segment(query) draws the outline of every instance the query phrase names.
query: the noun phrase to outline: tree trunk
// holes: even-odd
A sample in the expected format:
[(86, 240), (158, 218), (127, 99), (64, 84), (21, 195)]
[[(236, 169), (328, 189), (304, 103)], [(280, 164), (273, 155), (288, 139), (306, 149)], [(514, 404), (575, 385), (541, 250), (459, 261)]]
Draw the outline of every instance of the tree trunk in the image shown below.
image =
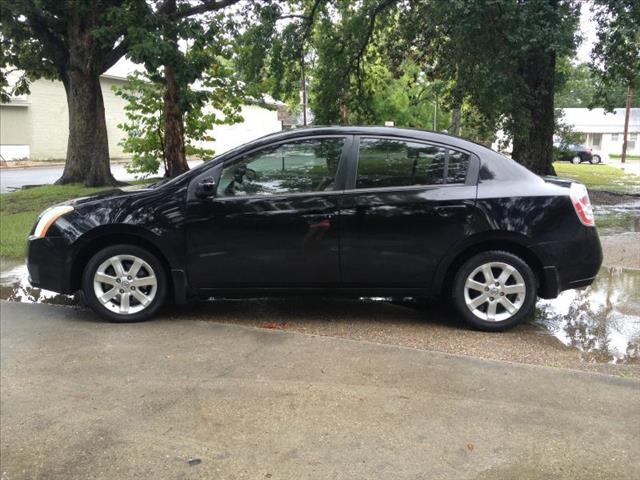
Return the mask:
[(451, 115), (451, 123), (449, 127), (449, 133), (453, 135), (459, 136), (460, 132), (461, 120), (461, 105), (456, 105), (453, 109)]
[(169, 65), (165, 65), (164, 72), (166, 84), (166, 88), (164, 98), (164, 109), (163, 113), (165, 126), (164, 149), (164, 153), (166, 164), (166, 176), (172, 178), (189, 170), (186, 158), (184, 135), (184, 128), (183, 113), (179, 104), (179, 86), (177, 82), (175, 69)]
[(556, 175), (553, 166), (553, 137), (555, 124), (554, 113), (554, 91), (556, 54), (541, 49), (531, 53), (523, 69), (523, 77), (528, 87), (529, 93), (528, 97), (525, 101), (525, 109), (528, 114), (528, 119), (514, 119), (515, 124), (512, 155), (514, 159), (539, 175)]
[(107, 132), (103, 99), (100, 83), (100, 78), (98, 74), (88, 74), (73, 68), (63, 79), (67, 97), (69, 125), (69, 132), (65, 167), (62, 176), (56, 183), (60, 184), (77, 183), (83, 183), (87, 186), (101, 186), (118, 184), (111, 173)]

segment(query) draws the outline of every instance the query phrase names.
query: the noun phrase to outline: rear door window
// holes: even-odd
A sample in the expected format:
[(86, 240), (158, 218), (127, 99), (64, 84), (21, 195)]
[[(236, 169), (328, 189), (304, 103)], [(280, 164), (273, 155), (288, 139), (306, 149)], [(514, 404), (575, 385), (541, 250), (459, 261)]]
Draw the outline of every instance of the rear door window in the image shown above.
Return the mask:
[(361, 138), (360, 145), (357, 177), (356, 184), (357, 189), (372, 188), (399, 187), (428, 185), (461, 184), (465, 183), (469, 162), (469, 155), (444, 146), (401, 140), (377, 138)]

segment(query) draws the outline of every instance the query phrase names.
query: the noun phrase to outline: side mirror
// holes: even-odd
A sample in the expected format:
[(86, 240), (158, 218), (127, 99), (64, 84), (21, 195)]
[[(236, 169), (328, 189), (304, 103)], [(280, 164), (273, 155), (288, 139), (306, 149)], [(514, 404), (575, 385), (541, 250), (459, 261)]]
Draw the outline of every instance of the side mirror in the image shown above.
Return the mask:
[(214, 177), (207, 177), (202, 179), (198, 182), (196, 192), (196, 196), (201, 197), (212, 197), (215, 193), (216, 187), (216, 183)]

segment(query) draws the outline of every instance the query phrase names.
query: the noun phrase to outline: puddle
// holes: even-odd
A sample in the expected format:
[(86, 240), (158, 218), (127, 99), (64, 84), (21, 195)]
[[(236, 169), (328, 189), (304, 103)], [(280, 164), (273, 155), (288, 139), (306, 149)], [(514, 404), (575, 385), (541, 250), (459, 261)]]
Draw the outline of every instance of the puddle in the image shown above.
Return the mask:
[(28, 281), (28, 272), (25, 264), (12, 265), (5, 271), (4, 267), (10, 266), (3, 263), (3, 270), (0, 274), (0, 299), (24, 303), (38, 303), (60, 305), (76, 305), (77, 303), (73, 296), (65, 295), (31, 286)]
[(612, 235), (628, 232), (640, 232), (640, 200), (634, 202), (612, 205), (594, 205), (594, 213), (599, 233), (603, 236)]
[[(539, 300), (533, 322), (565, 345), (581, 350), (584, 361), (607, 363), (640, 363), (640, 270), (632, 270), (616, 268), (602, 268), (593, 286), (580, 290), (572, 290), (564, 292), (555, 300)], [(28, 282), (26, 265), (21, 264), (6, 264), (2, 266), (7, 269), (0, 274), (0, 299), (29, 303), (40, 303), (62, 305), (77, 305), (76, 300), (71, 296), (31, 287)], [(399, 302), (399, 299), (391, 299), (384, 297), (360, 298), (365, 302)], [(399, 303), (415, 302), (415, 300), (403, 299)]]
[(608, 267), (602, 268), (593, 285), (581, 290), (571, 290), (563, 292), (557, 299), (538, 301), (534, 322), (541, 326), (565, 345), (575, 348), (583, 352), (583, 358), (588, 361), (616, 363), (640, 362), (640, 271)]

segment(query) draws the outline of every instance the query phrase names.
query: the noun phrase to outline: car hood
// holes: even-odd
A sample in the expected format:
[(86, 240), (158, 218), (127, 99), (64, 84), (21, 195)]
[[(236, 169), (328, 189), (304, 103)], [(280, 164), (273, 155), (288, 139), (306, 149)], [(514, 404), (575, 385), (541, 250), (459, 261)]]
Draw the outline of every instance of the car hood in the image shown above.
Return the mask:
[(118, 199), (150, 194), (153, 190), (147, 186), (142, 187), (134, 185), (132, 186), (121, 187), (103, 191), (93, 195), (77, 198), (63, 202), (66, 205), (70, 205), (75, 207), (90, 203), (113, 199)]

